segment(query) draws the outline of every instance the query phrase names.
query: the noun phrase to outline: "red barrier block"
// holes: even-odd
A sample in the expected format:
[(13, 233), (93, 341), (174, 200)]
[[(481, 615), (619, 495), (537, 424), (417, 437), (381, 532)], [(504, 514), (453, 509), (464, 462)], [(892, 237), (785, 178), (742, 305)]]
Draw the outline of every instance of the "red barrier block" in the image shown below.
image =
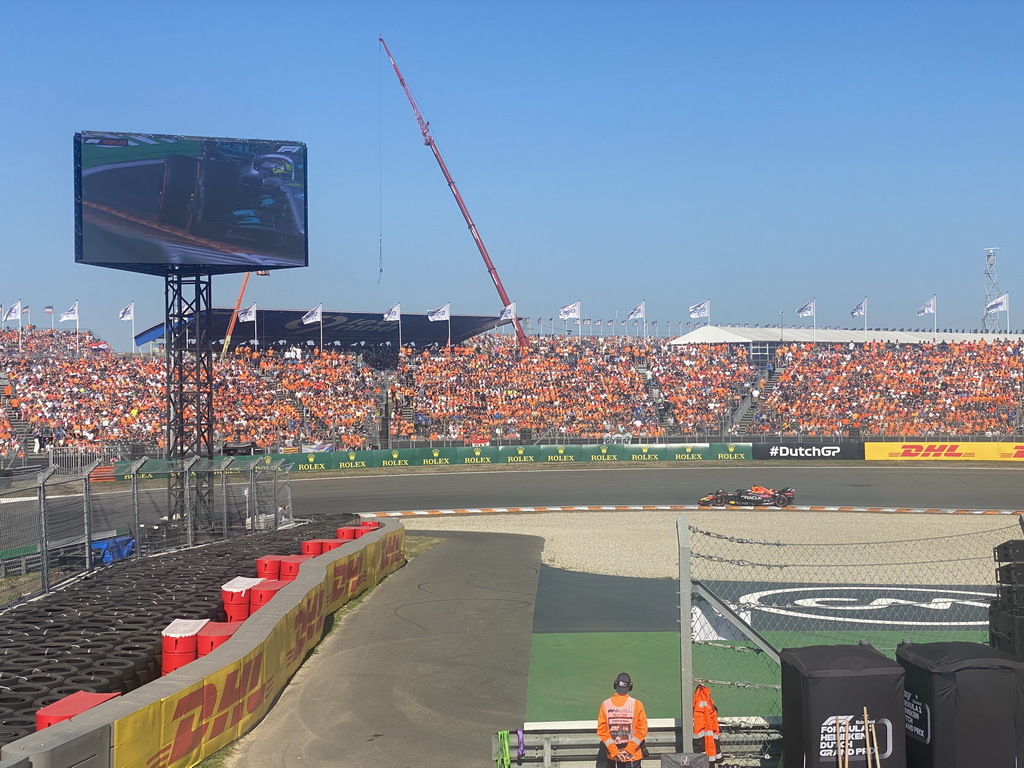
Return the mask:
[(352, 540), (360, 538), (367, 530), (359, 527), (346, 526), (336, 529), (336, 538), (342, 540)]
[(71, 718), (112, 698), (117, 697), (121, 693), (98, 693), (83, 691), (78, 691), (37, 710), (35, 714), (37, 731)]
[(225, 617), (228, 622), (235, 623), (240, 623), (250, 616), (251, 612), (251, 607), (249, 601), (245, 604), (228, 604), (224, 606), (225, 610)]
[(278, 579), (280, 574), (280, 561), (283, 556), (279, 555), (268, 555), (256, 559), (256, 568), (257, 576), (266, 579)]
[(322, 554), (323, 548), (321, 540), (308, 540), (301, 542), (301, 553), (304, 555), (317, 555)]
[(191, 653), (169, 653), (165, 652), (161, 654), (161, 674), (166, 675), (184, 666), (197, 658), (197, 654), (194, 649)]
[(292, 581), (297, 578), (301, 564), (306, 561), (316, 556), (314, 555), (302, 554), (304, 555), (293, 555), (283, 557), (280, 562), (280, 580), (285, 581)]
[(250, 616), (254, 613), (261, 607), (270, 601), (277, 592), (288, 584), (288, 581), (278, 580), (267, 580), (250, 590)]
[[(228, 622), (210, 622), (199, 631), (197, 638), (197, 656), (201, 657), (206, 655), (229, 639), (238, 628), (242, 625), (243, 621), (230, 621)], [(248, 604), (246, 608), (248, 613)]]
[(382, 522), (374, 520), (364, 520), (360, 522), (360, 528), (367, 530), (374, 530), (379, 528), (383, 526)]
[(192, 658), (195, 658), (196, 648), (196, 637), (203, 626), (208, 623), (210, 619), (175, 619), (162, 630), (162, 651), (163, 655), (172, 654), (192, 654)]
[(322, 540), (323, 548), (323, 553), (339, 548), (347, 542), (340, 540), (336, 539), (332, 540), (326, 539)]

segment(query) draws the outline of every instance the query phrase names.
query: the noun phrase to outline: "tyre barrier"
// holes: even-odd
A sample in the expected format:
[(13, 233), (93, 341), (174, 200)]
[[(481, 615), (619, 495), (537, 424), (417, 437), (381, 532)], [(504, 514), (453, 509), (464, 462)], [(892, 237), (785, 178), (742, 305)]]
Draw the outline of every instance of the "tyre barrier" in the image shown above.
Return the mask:
[[(173, 748), (171, 743), (145, 746), (123, 738), (146, 709), (146, 723), (175, 709), (165, 703), (199, 684), (236, 690), (238, 680), (247, 680), (257, 688), (245, 694), (256, 710), (231, 729), (236, 737), (255, 725), (322, 634), (326, 616), (404, 563), (404, 528), (390, 520), (382, 529), (361, 527), (363, 534), (336, 544), (323, 533), (336, 533), (336, 522), (251, 537), (243, 548), (233, 541), (157, 558), (118, 563), (41, 602), (47, 602), (47, 611), (34, 611), (32, 602), (0, 615), (0, 649), (11, 648), (11, 655), (0, 653), (4, 681), (31, 686), (0, 698), (0, 718), (6, 713), (17, 719), (7, 727), (0, 724), (0, 764), (15, 766), (25, 756), (92, 755), (96, 766), (144, 766)], [(281, 595), (272, 608), (242, 622), (225, 622), (221, 586), (239, 573), (255, 578), (256, 561), (270, 555), (296, 562), (297, 577), (271, 593)], [(162, 668), (162, 629), (174, 618), (193, 618), (204, 623), (197, 641), (197, 659), (172, 673), (158, 688), (144, 685), (159, 676)], [(123, 695), (48, 728), (28, 741), (20, 739), (34, 728), (26, 723), (42, 705), (55, 705), (75, 691)], [(318, 534), (333, 545), (321, 547), (322, 555), (302, 557), (294, 554)], [(175, 728), (167, 722), (164, 727), (141, 729), (157, 740)], [(209, 739), (194, 747), (198, 759), (206, 756), (210, 741), (223, 735), (210, 732)], [(22, 679), (26, 674), (43, 675), (44, 687)], [(215, 729), (229, 719), (221, 712), (218, 720), (203, 724)], [(19, 659), (23, 666), (11, 671), (6, 659)], [(144, 748), (145, 756), (117, 757)], [(67, 762), (45, 762), (59, 768)], [(168, 695), (169, 683), (177, 693)]]

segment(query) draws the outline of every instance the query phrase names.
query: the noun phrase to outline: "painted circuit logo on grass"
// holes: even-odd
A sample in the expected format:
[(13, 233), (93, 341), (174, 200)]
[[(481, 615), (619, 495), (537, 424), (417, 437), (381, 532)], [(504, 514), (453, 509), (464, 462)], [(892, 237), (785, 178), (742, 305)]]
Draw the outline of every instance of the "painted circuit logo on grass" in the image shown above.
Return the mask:
[(929, 627), (979, 627), (988, 625), (987, 609), (994, 595), (988, 592), (937, 587), (879, 586), (849, 586), (812, 585), (771, 589), (743, 594), (738, 601), (742, 608), (786, 617), (864, 625), (879, 625)]

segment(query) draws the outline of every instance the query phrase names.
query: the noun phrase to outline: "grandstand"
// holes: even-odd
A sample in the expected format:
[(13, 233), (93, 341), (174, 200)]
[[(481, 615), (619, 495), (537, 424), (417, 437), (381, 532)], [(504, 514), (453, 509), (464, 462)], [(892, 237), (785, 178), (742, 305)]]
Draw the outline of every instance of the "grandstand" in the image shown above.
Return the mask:
[[(529, 348), (520, 348), (513, 337), (482, 333), (451, 347), (403, 348), (394, 366), (381, 366), (378, 347), (236, 348), (230, 359), (215, 366), (217, 444), (241, 444), (268, 451), (330, 446), (353, 449), (424, 443), (649, 441), (786, 437), (813, 439), (866, 436), (1000, 436), (1021, 434), (1024, 375), (1024, 336), (895, 330), (703, 327), (679, 338), (537, 336)], [(166, 371), (162, 357), (113, 355), (103, 341), (84, 333), (32, 329), (0, 332), (4, 416), (0, 421), (0, 450), (9, 455), (34, 449), (133, 446), (150, 453), (162, 450)]]

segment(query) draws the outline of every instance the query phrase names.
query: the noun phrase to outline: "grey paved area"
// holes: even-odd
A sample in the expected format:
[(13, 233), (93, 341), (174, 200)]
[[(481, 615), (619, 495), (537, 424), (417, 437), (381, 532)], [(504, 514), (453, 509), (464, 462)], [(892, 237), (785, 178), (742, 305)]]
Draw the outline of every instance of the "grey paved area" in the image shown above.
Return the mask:
[(532, 621), (542, 541), (536, 537), (456, 533), (387, 579), (368, 599), (345, 616), (302, 667), (263, 722), (238, 743), (229, 766), (288, 766), (372, 768), (486, 768), (489, 764), (491, 733), (524, 722)]

